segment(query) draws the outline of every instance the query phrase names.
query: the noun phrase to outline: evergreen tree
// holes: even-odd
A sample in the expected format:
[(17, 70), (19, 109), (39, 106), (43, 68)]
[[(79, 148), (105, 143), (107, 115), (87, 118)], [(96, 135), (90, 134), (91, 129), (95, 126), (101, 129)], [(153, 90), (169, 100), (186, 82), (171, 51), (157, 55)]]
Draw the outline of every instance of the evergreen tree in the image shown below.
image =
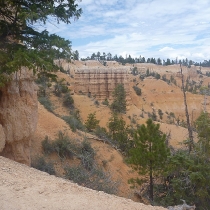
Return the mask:
[[(153, 180), (155, 175), (159, 175), (162, 170), (165, 163), (169, 152), (167, 147), (165, 143), (166, 139), (166, 135), (161, 133), (160, 129), (159, 131), (160, 125), (158, 124), (154, 124), (152, 120), (148, 119), (146, 122), (146, 126), (142, 125), (139, 127), (134, 135), (134, 148), (131, 148), (129, 152), (129, 156), (128, 161), (139, 174), (145, 175), (149, 175), (149, 196), (152, 201), (153, 201), (153, 185), (154, 187)], [(131, 181), (135, 183), (135, 182), (141, 184), (143, 180), (141, 180), (137, 178), (138, 179), (132, 179)]]
[(130, 54), (127, 59), (124, 61), (127, 63), (131, 63), (129, 64), (134, 63), (135, 63), (135, 61), (131, 56)]
[(151, 61), (149, 57), (147, 60), (147, 63), (151, 63)]
[[(116, 53), (115, 56), (111, 59), (118, 62), (121, 62), (118, 57)], [(123, 57), (123, 59), (124, 59), (124, 58)]]
[(195, 204), (197, 209), (208, 209), (210, 205), (210, 181), (209, 183), (210, 175), (210, 140), (209, 136), (210, 132), (210, 119), (208, 113), (201, 113), (201, 114), (196, 121), (196, 130), (198, 133), (198, 141), (199, 142), (195, 143), (194, 150), (190, 153), (185, 149), (180, 149), (174, 152), (168, 157), (167, 161), (166, 166), (163, 173), (164, 177), (162, 184), (159, 184), (156, 188), (159, 192), (156, 197), (156, 201), (161, 205), (167, 206), (172, 205), (177, 205), (180, 201), (180, 199), (184, 199), (187, 203), (191, 205)]
[(157, 64), (160, 65), (162, 65), (162, 62), (160, 58), (157, 59)]
[(94, 52), (91, 56), (91, 60), (94, 60), (96, 58), (96, 54)]
[(146, 59), (145, 61), (145, 57), (142, 57), (141, 62), (141, 63), (145, 63)]
[(97, 60), (100, 60), (101, 53), (99, 52), (97, 52)]
[(116, 54), (116, 59), (114, 60), (121, 62), (119, 63), (125, 64), (126, 62), (127, 61), (123, 58), (124, 57), (120, 55), (118, 59), (117, 60), (117, 56)]
[(0, 86), (4, 85), (10, 74), (19, 70), (24, 66), (35, 71), (39, 70), (46, 71), (53, 71), (59, 69), (54, 63), (54, 59), (58, 59), (62, 58), (66, 59), (70, 59), (71, 55), (71, 42), (60, 37), (54, 34), (50, 34), (47, 30), (41, 32), (34, 25), (37, 24), (41, 25), (46, 24), (49, 17), (53, 18), (57, 23), (62, 22), (69, 24), (71, 22), (71, 18), (79, 18), (82, 11), (78, 7), (75, 0), (58, 1), (50, 0), (46, 1), (38, 0), (23, 0), (19, 1), (13, 0), (2, 0), (0, 3), (0, 41)]
[(115, 113), (112, 113), (112, 117), (109, 120), (108, 124), (109, 132), (111, 136), (112, 139), (117, 142), (117, 144), (122, 151), (123, 152), (126, 154), (127, 154), (129, 149), (131, 146), (131, 142), (128, 138), (128, 127), (127, 127), (125, 122), (122, 117), (118, 118), (120, 117)]
[(113, 112), (120, 113), (125, 113), (126, 111), (126, 93), (124, 87), (124, 85), (122, 84), (118, 84), (115, 88), (113, 94), (113, 101), (110, 107)]
[(196, 130), (198, 134), (200, 147), (201, 151), (202, 149), (202, 153), (203, 153), (210, 157), (210, 118), (208, 113), (202, 112), (200, 116), (197, 119), (195, 125), (196, 123)]
[(89, 132), (93, 131), (99, 124), (99, 120), (96, 119), (96, 113), (94, 112), (95, 113), (90, 113), (88, 116), (86, 121), (85, 124), (86, 127)]
[(79, 60), (79, 52), (76, 50), (73, 54), (74, 60)]
[(108, 61), (112, 60), (112, 54), (109, 52), (107, 55), (107, 59)]
[(196, 152), (189, 154), (187, 150), (180, 150), (176, 151), (173, 155), (169, 156), (167, 162), (166, 167), (164, 173), (164, 184), (160, 188), (159, 196), (158, 200), (160, 204), (165, 206), (172, 205), (177, 205), (181, 199), (185, 200), (188, 204), (192, 205), (195, 204), (197, 209), (209, 209), (210, 203), (210, 181), (209, 183), (210, 175), (210, 163), (209, 158), (205, 157), (198, 147)]
[(166, 60), (165, 65), (171, 65), (171, 62), (169, 58), (167, 58), (167, 62)]
[(102, 60), (106, 60), (106, 56), (107, 56), (105, 52), (103, 52), (103, 56), (101, 56), (102, 58)]

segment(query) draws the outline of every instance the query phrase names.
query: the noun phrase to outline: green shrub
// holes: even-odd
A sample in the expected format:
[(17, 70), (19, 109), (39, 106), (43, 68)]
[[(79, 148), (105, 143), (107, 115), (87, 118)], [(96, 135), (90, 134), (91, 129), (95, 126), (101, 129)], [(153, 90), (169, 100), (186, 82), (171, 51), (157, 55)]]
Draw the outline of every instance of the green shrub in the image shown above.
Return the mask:
[(101, 103), (104, 105), (108, 106), (109, 104), (109, 100), (108, 102), (107, 98)]
[(74, 110), (70, 110), (70, 115), (75, 118), (79, 120), (81, 119), (80, 116), (80, 111), (76, 109), (72, 109)]
[(65, 178), (69, 179), (80, 185), (84, 184), (85, 182), (86, 184), (90, 181), (89, 178), (90, 175), (88, 173), (84, 168), (85, 167), (79, 166), (76, 166), (72, 167), (66, 167), (65, 170)]
[(38, 97), (39, 102), (45, 107), (48, 111), (53, 112), (53, 108), (54, 109), (52, 104), (48, 97)]
[(133, 86), (133, 88), (136, 93), (136, 94), (140, 96), (141, 94), (141, 89), (139, 87), (135, 86)]
[(60, 158), (68, 158), (72, 159), (74, 154), (75, 154), (76, 146), (75, 144), (71, 142), (69, 137), (60, 131), (59, 130), (58, 136), (55, 140), (50, 142), (48, 138), (49, 137), (45, 137), (44, 141), (42, 141), (42, 147), (44, 151), (44, 153), (48, 155), (54, 153), (52, 152), (56, 152)]
[(38, 96), (39, 97), (46, 97), (46, 87), (40, 86), (39, 85)]
[(148, 113), (148, 118), (153, 119), (151, 120), (156, 121), (157, 120), (157, 116), (155, 112), (150, 113), (149, 111)]
[(59, 130), (58, 137), (53, 143), (54, 150), (56, 151), (59, 156), (59, 157), (64, 158), (66, 158), (67, 157), (72, 159), (74, 154), (74, 151), (73, 150), (75, 149), (71, 142), (70, 141), (69, 137), (60, 131)]
[[(50, 78), (46, 75), (45, 74), (43, 71), (41, 74), (40, 72), (37, 76), (37, 79), (35, 80), (36, 84), (42, 85), (43, 87), (47, 87), (48, 85), (46, 84), (50, 83)], [(52, 81), (52, 78), (51, 79)]]
[(66, 93), (69, 92), (68, 86), (65, 84), (64, 83), (65, 79), (62, 79), (58, 80), (54, 87), (54, 92), (56, 96), (60, 97), (62, 94), (62, 93)]
[(31, 166), (34, 168), (38, 169), (38, 170), (46, 172), (52, 175), (53, 175), (57, 174), (55, 172), (54, 166), (52, 162), (46, 162), (44, 158), (45, 157), (37, 157), (36, 159), (32, 160), (32, 162)]
[(158, 109), (158, 113), (161, 120), (163, 118), (163, 114), (164, 114), (161, 109)]
[(80, 165), (80, 166), (73, 167), (69, 167), (65, 168), (65, 177), (70, 180), (71, 180), (76, 183), (83, 186), (99, 191), (103, 191), (110, 194), (113, 194), (117, 192), (118, 184), (117, 182), (113, 182), (109, 174), (102, 171), (101, 169), (95, 168), (90, 171), (86, 170), (85, 168)]
[(85, 130), (85, 128), (81, 121), (75, 117), (73, 116), (63, 116), (62, 119), (68, 123), (72, 131), (74, 132), (78, 129), (79, 130), (83, 130), (81, 131)]
[(161, 78), (160, 74), (156, 73), (155, 72), (155, 77), (157, 80)]
[(136, 122), (135, 118), (132, 118), (131, 121), (131, 123), (136, 124)]
[(71, 93), (66, 93), (64, 96), (63, 101), (63, 105), (69, 108), (73, 108), (74, 106), (74, 101), (71, 95), (69, 94)]
[(106, 139), (108, 138), (108, 133), (106, 129), (106, 128), (98, 126), (97, 126), (95, 130), (95, 135), (99, 137), (99, 138)]
[(81, 162), (85, 169), (90, 170), (93, 168), (94, 164), (94, 160), (95, 154), (94, 149), (93, 149), (88, 141), (84, 140), (81, 145), (81, 154), (80, 156)]
[[(48, 137), (46, 137), (42, 144), (45, 149), (46, 153), (49, 154), (56, 151), (58, 155), (62, 158), (71, 158), (74, 156), (80, 159), (80, 166), (69, 167), (67, 162), (67, 166), (68, 167), (64, 168), (65, 172), (65, 178), (69, 179), (83, 186), (93, 189), (106, 192), (112, 194), (117, 192), (118, 183), (111, 181), (111, 176), (107, 173), (103, 172), (103, 170), (98, 167), (95, 161), (95, 152), (90, 143), (85, 139), (81, 144), (77, 144), (74, 142), (70, 141), (69, 137), (60, 131), (57, 138), (53, 141), (49, 141)], [(56, 174), (52, 163), (47, 163), (43, 157), (33, 161), (33, 167), (51, 174)]]
[(42, 147), (44, 151), (44, 153), (48, 155), (54, 152), (55, 151), (54, 146), (49, 140), (48, 136), (46, 136), (44, 140), (42, 142)]
[(61, 66), (59, 67), (61, 72), (67, 74), (67, 72), (68, 71), (64, 70), (65, 69)]
[(64, 85), (61, 86), (61, 91), (62, 93), (66, 93), (69, 92), (68, 86)]
[(98, 100), (95, 100), (94, 103), (97, 107), (99, 104), (100, 104)]
[(175, 114), (172, 112), (171, 111), (169, 115), (174, 118), (175, 118)]

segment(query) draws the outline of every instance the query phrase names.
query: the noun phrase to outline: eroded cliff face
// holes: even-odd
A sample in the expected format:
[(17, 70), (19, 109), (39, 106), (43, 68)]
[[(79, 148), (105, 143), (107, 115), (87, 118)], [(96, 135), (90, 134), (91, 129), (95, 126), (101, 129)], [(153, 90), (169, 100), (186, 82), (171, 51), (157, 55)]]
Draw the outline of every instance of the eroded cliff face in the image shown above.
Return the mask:
[(9, 84), (3, 88), (0, 89), (0, 155), (7, 157), (21, 163), (25, 164), (30, 165), (30, 144), (33, 133), (35, 132), (38, 118), (38, 110), (37, 91), (37, 87), (34, 83), (32, 72), (22, 69), (21, 71), (13, 75), (13, 78)]
[(80, 93), (89, 94), (97, 98), (98, 100), (102, 101), (106, 99), (112, 99), (112, 94), (117, 84), (123, 84), (126, 92), (126, 98), (128, 102), (130, 99), (129, 80), (129, 76), (128, 72), (124, 69), (105, 69), (99, 68), (101, 69), (80, 69), (75, 71), (75, 76), (74, 74), (75, 80), (74, 90), (76, 93)]

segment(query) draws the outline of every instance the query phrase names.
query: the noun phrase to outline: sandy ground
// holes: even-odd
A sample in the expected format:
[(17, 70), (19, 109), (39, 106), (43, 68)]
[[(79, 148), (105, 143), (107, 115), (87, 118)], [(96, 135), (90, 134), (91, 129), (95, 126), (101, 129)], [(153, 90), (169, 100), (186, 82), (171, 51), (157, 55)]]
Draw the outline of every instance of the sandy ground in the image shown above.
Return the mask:
[(99, 210), (115, 210), (119, 209), (130, 210), (160, 210), (165, 208), (148, 206), (143, 204), (134, 202), (128, 199), (110, 195), (82, 187), (63, 179), (52, 176), (45, 173), (2, 157), (0, 157), (0, 210), (35, 210), (39, 209), (62, 210), (68, 210), (72, 209), (79, 210), (86, 209)]

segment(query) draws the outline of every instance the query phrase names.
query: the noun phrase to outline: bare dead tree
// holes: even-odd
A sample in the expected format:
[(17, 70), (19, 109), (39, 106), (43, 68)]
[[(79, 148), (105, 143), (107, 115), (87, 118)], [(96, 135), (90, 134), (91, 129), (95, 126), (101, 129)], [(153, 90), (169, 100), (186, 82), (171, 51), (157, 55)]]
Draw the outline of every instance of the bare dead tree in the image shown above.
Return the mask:
[(184, 87), (184, 76), (182, 71), (182, 67), (180, 63), (181, 81), (182, 79), (182, 88), (184, 99), (185, 108), (185, 112), (187, 123), (188, 132), (189, 140), (188, 146), (189, 148), (189, 154), (192, 150), (192, 148), (194, 144), (193, 135), (192, 127), (191, 127), (189, 115), (188, 110), (187, 102), (186, 97), (186, 93)]

